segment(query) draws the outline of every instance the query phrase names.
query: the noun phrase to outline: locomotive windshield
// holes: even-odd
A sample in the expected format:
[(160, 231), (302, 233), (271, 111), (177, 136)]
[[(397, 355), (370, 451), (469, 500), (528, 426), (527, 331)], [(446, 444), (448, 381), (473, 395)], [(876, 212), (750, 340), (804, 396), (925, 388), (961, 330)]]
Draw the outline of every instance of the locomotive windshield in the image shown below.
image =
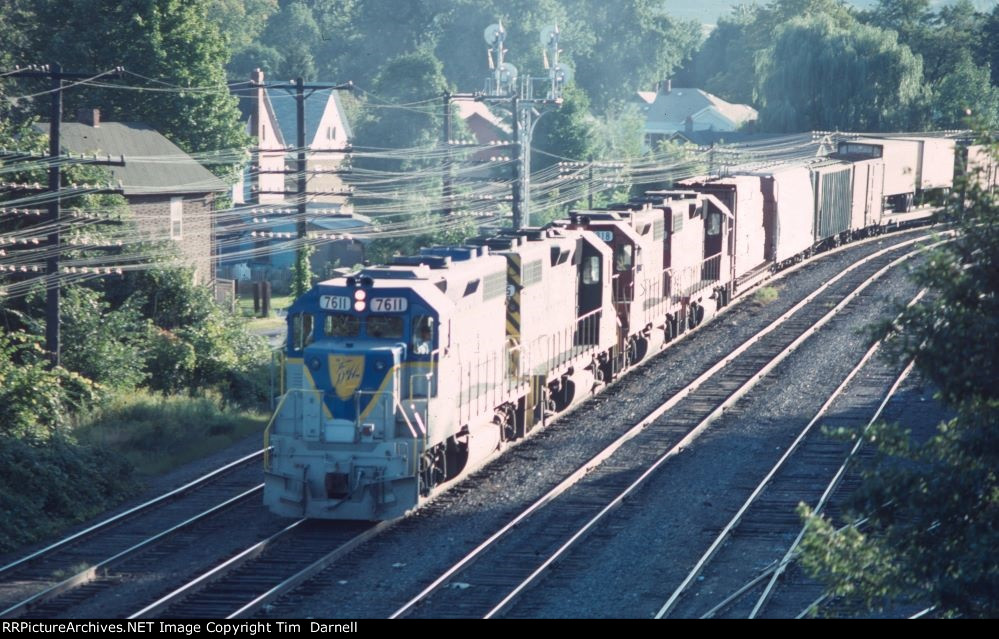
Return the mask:
[(367, 318), (366, 325), (366, 333), (369, 338), (382, 339), (399, 339), (403, 338), (404, 328), (403, 316), (384, 316), (372, 315)]
[(340, 338), (351, 337), (357, 337), (360, 332), (360, 319), (358, 316), (344, 313), (334, 313), (326, 315), (325, 320), (324, 333), (326, 337)]

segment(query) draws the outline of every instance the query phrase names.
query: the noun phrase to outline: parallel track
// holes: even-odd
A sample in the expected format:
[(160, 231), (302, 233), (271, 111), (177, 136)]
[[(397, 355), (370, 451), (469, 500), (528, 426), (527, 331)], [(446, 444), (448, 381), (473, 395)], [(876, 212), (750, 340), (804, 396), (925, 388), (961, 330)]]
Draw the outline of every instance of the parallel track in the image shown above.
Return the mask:
[(44, 606), (45, 602), (98, 579), (103, 572), (141, 551), (223, 509), (241, 502), (260, 490), (259, 465), (263, 450), (237, 460), (165, 494), (136, 506), (4, 566), (0, 570), (0, 617), (17, 617), (36, 610), (43, 615), (52, 611)]
[[(823, 512), (846, 475), (848, 461), (856, 455), (862, 440), (854, 442), (833, 440), (814, 427), (822, 420), (823, 425), (855, 429), (870, 427), (881, 415), (883, 410), (911, 369), (911, 364), (900, 373), (893, 364), (874, 357), (881, 343), (873, 345), (764, 477), (698, 560), (681, 584), (676, 588), (655, 617), (713, 617), (721, 615), (757, 617), (762, 615), (795, 616), (808, 608), (818, 594), (813, 583), (809, 590), (800, 589), (777, 605), (767, 608), (779, 579), (795, 558), (804, 530), (796, 510), (799, 503), (809, 504), (817, 512)], [(720, 602), (708, 592), (732, 593)], [(757, 574), (753, 567), (769, 563), (768, 567)]]
[[(731, 406), (800, 345), (892, 267), (919, 253), (921, 248), (894, 258), (908, 244), (885, 249), (860, 261), (812, 293), (766, 329), (757, 334), (638, 423), (631, 430), (462, 559), (390, 616), (451, 617), (494, 617), (504, 614), (524, 591), (541, 579), (550, 567), (589, 534), (601, 521), (649, 478), (664, 463), (692, 441), (727, 408)], [(625, 446), (620, 455), (613, 454)]]

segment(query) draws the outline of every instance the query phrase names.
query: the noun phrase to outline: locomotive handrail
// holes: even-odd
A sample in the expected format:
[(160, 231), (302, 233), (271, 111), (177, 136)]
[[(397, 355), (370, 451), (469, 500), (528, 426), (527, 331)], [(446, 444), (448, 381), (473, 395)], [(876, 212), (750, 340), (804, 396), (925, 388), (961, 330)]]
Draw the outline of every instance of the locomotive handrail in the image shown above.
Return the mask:
[(427, 382), (427, 392), (426, 399), (430, 399), (433, 395), (432, 380), (439, 366), (439, 360), (441, 349), (433, 349), (427, 356), (429, 361), (425, 361), (416, 362), (416, 364), (425, 365), (429, 364), (430, 370), (423, 375), (415, 374), (410, 374), (408, 382), (408, 400), (413, 400), (414, 396), (413, 383), (415, 379), (426, 378)]
[(273, 412), (269, 421), (264, 431), (264, 439), (263, 443), (264, 451), (264, 455), (263, 459), (265, 472), (270, 470), (270, 454), (271, 448), (269, 443), (270, 431), (286, 400), (290, 396), (291, 392), (289, 392), (282, 395), (277, 407)]

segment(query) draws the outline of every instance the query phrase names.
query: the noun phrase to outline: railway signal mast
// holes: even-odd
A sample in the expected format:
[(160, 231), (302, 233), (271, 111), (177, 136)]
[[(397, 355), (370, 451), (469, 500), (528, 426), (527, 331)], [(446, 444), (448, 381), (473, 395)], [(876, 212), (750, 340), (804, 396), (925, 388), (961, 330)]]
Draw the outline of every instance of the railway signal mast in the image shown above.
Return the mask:
[[(543, 115), (560, 107), (563, 101), (562, 94), (564, 86), (572, 80), (573, 74), (571, 67), (559, 61), (559, 30), (556, 24), (541, 29), (540, 38), (545, 68), (549, 71), (547, 77), (537, 78), (529, 76), (519, 78), (517, 68), (504, 60), (507, 50), (504, 46), (506, 32), (501, 22), (487, 27), (484, 32), (484, 39), (490, 47), (487, 52), (490, 69), (494, 72), (487, 80), (486, 93), (481, 100), (488, 102), (510, 102), (512, 106), (514, 146), (516, 157), (513, 187), (513, 227), (519, 229), (530, 225), (530, 168), (531, 142), (535, 126)], [(537, 81), (547, 82), (548, 86), (542, 97), (534, 97), (534, 86)]]

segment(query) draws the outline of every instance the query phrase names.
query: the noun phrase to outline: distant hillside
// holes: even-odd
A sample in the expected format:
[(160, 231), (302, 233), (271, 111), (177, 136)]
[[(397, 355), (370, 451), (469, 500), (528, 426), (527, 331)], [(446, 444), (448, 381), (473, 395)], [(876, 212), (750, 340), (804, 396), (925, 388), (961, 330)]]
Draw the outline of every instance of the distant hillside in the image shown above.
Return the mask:
[[(704, 24), (715, 24), (718, 18), (729, 13), (733, 7), (742, 4), (750, 4), (753, 0), (698, 0), (698, 2), (691, 2), (687, 0), (663, 0), (663, 4), (670, 15), (681, 18), (698, 20)], [(982, 11), (990, 10), (999, 4), (999, 0), (972, 0), (972, 4)], [(877, 5), (877, 0), (850, 0), (849, 4), (864, 9)], [(952, 4), (958, 0), (932, 0), (931, 5), (936, 6), (941, 5)], [(760, 0), (759, 4), (766, 4), (768, 0)]]

